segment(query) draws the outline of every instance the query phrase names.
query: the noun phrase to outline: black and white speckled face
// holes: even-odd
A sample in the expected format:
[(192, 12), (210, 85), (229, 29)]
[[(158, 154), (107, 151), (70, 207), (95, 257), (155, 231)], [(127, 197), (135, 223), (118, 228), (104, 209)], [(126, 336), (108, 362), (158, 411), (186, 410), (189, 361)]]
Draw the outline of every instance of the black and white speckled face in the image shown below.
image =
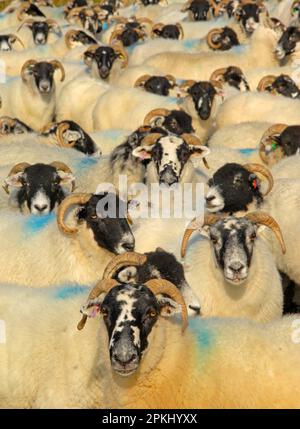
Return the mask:
[(253, 248), (256, 237), (256, 227), (249, 220), (242, 218), (229, 217), (219, 221), (210, 228), (209, 233), (211, 242), (213, 247), (216, 260), (219, 267), (223, 272), (224, 278), (230, 283), (236, 285), (242, 284), (248, 277), (251, 260), (253, 252)]
[(114, 370), (121, 375), (127, 376), (136, 371), (138, 367), (143, 354), (147, 348), (148, 344), (148, 337), (159, 316), (160, 308), (157, 300), (153, 293), (145, 286), (127, 285), (121, 285), (112, 289), (106, 296), (101, 306), (101, 310), (107, 330), (109, 339), (109, 349), (111, 364)]
[(294, 53), (300, 41), (300, 32), (299, 28), (294, 26), (291, 26), (286, 29), (282, 35), (279, 40), (276, 48), (275, 53), (278, 59), (280, 60), (284, 59), (287, 55)]

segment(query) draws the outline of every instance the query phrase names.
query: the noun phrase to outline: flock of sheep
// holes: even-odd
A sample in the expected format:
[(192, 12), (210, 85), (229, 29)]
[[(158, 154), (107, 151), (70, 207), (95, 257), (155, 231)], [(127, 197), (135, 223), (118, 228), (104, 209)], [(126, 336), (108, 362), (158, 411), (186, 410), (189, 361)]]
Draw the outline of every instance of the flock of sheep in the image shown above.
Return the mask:
[[(0, 198), (0, 408), (300, 408), (300, 293), (299, 237), (300, 183), (300, 0), (142, 0), (134, 2), (123, 0), (71, 0), (59, 8), (49, 0), (14, 0), (0, 12), (0, 178), (3, 188)], [(155, 184), (163, 191), (190, 185), (189, 202), (203, 204), (204, 214), (196, 219), (174, 216), (178, 203), (170, 191), (171, 216), (152, 216)], [(148, 190), (148, 216), (141, 216), (141, 189)], [(121, 189), (125, 179), (130, 190), (124, 199)], [(111, 203), (116, 209), (114, 216), (107, 215)], [(157, 206), (161, 210), (164, 200), (158, 197)]]

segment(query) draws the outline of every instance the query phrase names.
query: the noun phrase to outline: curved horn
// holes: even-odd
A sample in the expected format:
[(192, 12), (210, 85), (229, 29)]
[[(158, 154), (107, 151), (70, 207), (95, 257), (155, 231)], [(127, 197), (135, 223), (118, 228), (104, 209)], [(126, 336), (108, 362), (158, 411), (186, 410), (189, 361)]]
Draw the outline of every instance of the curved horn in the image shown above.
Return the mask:
[[(276, 136), (278, 136), (289, 126), (285, 124), (275, 124), (266, 130), (261, 139), (259, 145), (259, 154), (264, 164), (268, 165), (272, 165), (277, 162), (284, 157), (284, 153), (281, 146), (276, 146), (274, 151), (271, 147), (273, 144)], [(270, 146), (270, 150), (269, 149)]]
[(212, 49), (215, 50), (219, 49), (222, 45), (222, 43), (217, 43), (213, 41), (213, 36), (217, 34), (222, 34), (223, 30), (224, 29), (215, 28), (217, 29), (213, 29), (207, 34), (206, 38), (208, 46)]
[[(196, 218), (191, 221), (189, 225), (186, 229), (182, 240), (181, 249), (181, 257), (184, 258), (186, 254), (186, 250), (187, 248), (188, 242), (192, 234), (192, 233), (197, 229), (189, 227), (196, 221)], [(217, 215), (213, 214), (205, 214), (204, 217), (203, 223), (201, 227), (201, 229), (205, 226), (210, 226), (214, 224), (219, 220), (221, 219), (221, 217)]]
[(188, 80), (179, 85), (180, 92), (181, 91), (185, 93), (187, 93), (189, 89), (190, 88), (197, 82), (193, 80)]
[(151, 279), (146, 282), (145, 285), (154, 295), (163, 294), (168, 296), (181, 306), (182, 328), (182, 333), (186, 329), (188, 325), (188, 321), (187, 308), (183, 297), (178, 288), (172, 283), (165, 279)]
[(120, 40), (119, 36), (121, 36), (123, 32), (123, 29), (117, 29), (113, 31), (110, 36), (109, 40), (109, 44), (116, 43), (114, 42), (119, 42)]
[(9, 34), (9, 38), (10, 38), (12, 43), (15, 43), (17, 40), (21, 45), (25, 50), (25, 46), (22, 41), (18, 36), (13, 34)]
[(28, 68), (33, 66), (38, 63), (37, 62), (37, 61), (33, 59), (29, 60), (28, 60), (23, 64), (20, 75), (21, 75), (22, 80), (25, 82), (26, 80), (26, 76), (25, 74)]
[[(197, 146), (201, 145), (202, 147), (202, 143), (200, 139), (196, 136), (192, 134), (183, 133), (181, 136), (181, 137), (187, 144)], [(205, 158), (203, 156), (202, 160), (206, 168), (209, 169), (209, 166)]]
[(6, 124), (9, 127), (13, 127), (15, 125), (16, 121), (15, 119), (8, 116), (4, 116), (0, 117), (0, 135), (4, 135), (6, 133), (2, 133), (2, 129)]
[(151, 38), (154, 38), (159, 36), (155, 33), (155, 31), (159, 31), (160, 32), (164, 26), (164, 24), (162, 23), (158, 23), (154, 25), (151, 30)]
[[(49, 164), (52, 166), (57, 170), (59, 170), (69, 174), (73, 174), (72, 170), (64, 163), (59, 161), (54, 161)], [(71, 192), (73, 192), (75, 187), (75, 179), (72, 180), (72, 185)]]
[[(26, 162), (22, 162), (17, 164), (13, 167), (12, 168), (8, 174), (7, 178), (24, 171), (28, 166), (29, 168), (31, 164), (30, 164)], [(5, 179), (4, 183), (3, 188), (6, 193), (9, 194), (9, 187)]]
[(64, 37), (65, 42), (66, 46), (70, 49), (72, 49), (72, 45), (71, 41), (74, 36), (77, 35), (80, 30), (76, 30), (72, 29), (68, 31), (67, 31)]
[[(107, 293), (113, 288), (119, 284), (120, 283), (113, 279), (108, 279), (104, 280), (102, 279), (101, 281), (96, 284), (89, 294), (87, 302), (90, 300), (96, 299), (102, 292)], [(84, 327), (86, 323), (88, 316), (85, 314), (83, 314), (81, 319), (77, 326), (77, 330), (82, 330)]]
[(26, 2), (20, 6), (17, 12), (17, 18), (20, 22), (21, 21), (24, 19), (24, 16), (28, 7), (30, 6), (30, 2)]
[(72, 8), (68, 13), (66, 17), (66, 19), (69, 23), (71, 18), (72, 19), (74, 17), (78, 17), (80, 12), (82, 11), (84, 7), (75, 7), (77, 8)]
[(150, 78), (152, 77), (148, 74), (146, 74), (141, 76), (136, 80), (136, 81), (134, 85), (134, 87), (144, 87), (144, 85), (149, 78)]
[(176, 78), (172, 75), (169, 74), (165, 75), (165, 78), (168, 80), (172, 87), (176, 86), (177, 80), (176, 82)]
[(122, 69), (123, 68), (125, 68), (128, 64), (128, 55), (124, 48), (119, 44), (112, 44), (111, 46), (118, 55), (121, 61), (123, 61)]
[(193, 0), (189, 0), (182, 6), (181, 11), (182, 12), (187, 12), (185, 11), (189, 10), (190, 7)]
[(261, 139), (261, 141), (265, 141), (275, 135), (279, 135), (289, 126), (285, 124), (274, 124), (266, 130)]
[(154, 109), (147, 114), (144, 119), (143, 125), (151, 125), (151, 121), (154, 120), (152, 119), (158, 116), (162, 116), (164, 117), (169, 115), (171, 111), (167, 109), (163, 108), (159, 108), (161, 109)]
[(60, 204), (57, 211), (57, 222), (59, 230), (64, 234), (68, 235), (77, 233), (79, 230), (75, 227), (70, 227), (66, 225), (64, 221), (65, 215), (67, 211), (71, 206), (76, 205), (82, 205), (86, 204), (89, 200), (91, 198), (92, 194), (84, 193), (75, 193), (77, 194), (72, 194), (66, 197)]
[(53, 60), (49, 62), (51, 63), (50, 64), (54, 67), (55, 70), (58, 69), (61, 71), (61, 78), (60, 80), (61, 82), (64, 81), (65, 77), (65, 71), (63, 66), (61, 62), (57, 60)]
[(275, 219), (266, 213), (262, 211), (254, 211), (256, 212), (247, 213), (244, 217), (251, 221), (253, 223), (261, 225), (264, 225), (270, 228), (274, 233), (280, 244), (282, 252), (284, 255), (286, 252), (286, 248), (282, 233), (279, 225), (275, 220)]
[(219, 81), (224, 82), (224, 74), (226, 73), (227, 69), (227, 67), (223, 67), (223, 68), (216, 69), (211, 75), (209, 80), (211, 81), (216, 80), (214, 81)]
[(153, 21), (151, 19), (144, 17), (140, 17), (142, 18), (137, 18), (136, 21), (137, 22), (141, 24), (146, 23), (152, 26), (153, 26)]
[(133, 266), (138, 266), (142, 265), (147, 261), (147, 257), (145, 255), (135, 252), (127, 252), (122, 254), (121, 254), (114, 257), (106, 267), (103, 274), (103, 279), (108, 279), (113, 278), (117, 271), (124, 267)]
[(142, 139), (142, 145), (152, 145), (156, 144), (157, 140), (163, 136), (163, 134), (159, 133), (150, 133)]
[(178, 28), (180, 34), (179, 39), (184, 39), (184, 31), (182, 25), (180, 23), (176, 23), (176, 27)]
[(268, 195), (272, 189), (274, 184), (273, 176), (272, 176), (271, 172), (267, 168), (260, 164), (254, 163), (247, 163), (249, 164), (245, 164), (242, 166), (250, 172), (257, 173), (259, 173), (265, 177), (268, 181), (269, 185), (267, 190), (264, 194), (264, 196)]
[(65, 142), (65, 140), (63, 136), (64, 132), (66, 132), (70, 127), (70, 125), (69, 124), (65, 122), (60, 122), (62, 123), (59, 123), (56, 129), (56, 135), (59, 145), (63, 147), (69, 148), (74, 146), (75, 144), (75, 142), (74, 142), (70, 144)]
[(25, 26), (29, 26), (35, 22), (34, 19), (26, 19), (26, 20), (22, 22), (22, 24), (18, 27), (17, 32), (19, 32), (22, 27)]
[(257, 89), (259, 92), (266, 91), (267, 87), (271, 85), (272, 85), (276, 78), (276, 76), (272, 75), (267, 75), (260, 80), (258, 84)]

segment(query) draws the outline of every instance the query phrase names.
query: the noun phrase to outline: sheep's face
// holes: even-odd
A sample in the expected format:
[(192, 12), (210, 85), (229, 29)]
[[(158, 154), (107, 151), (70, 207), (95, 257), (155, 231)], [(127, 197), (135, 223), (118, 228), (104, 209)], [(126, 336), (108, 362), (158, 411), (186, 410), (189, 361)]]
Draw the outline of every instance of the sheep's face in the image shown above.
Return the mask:
[(149, 340), (149, 336), (160, 315), (169, 316), (180, 311), (180, 306), (169, 298), (159, 295), (156, 297), (145, 285), (127, 285), (118, 285), (109, 291), (104, 299), (99, 299), (100, 308), (108, 334), (109, 342), (109, 351), (112, 368), (118, 374), (122, 376), (129, 376), (135, 372), (139, 367), (143, 356), (148, 347)]
[(300, 149), (300, 126), (289, 126), (281, 133), (280, 138), (280, 145), (282, 148), (286, 156), (291, 156), (296, 154), (299, 153)]
[(191, 3), (188, 10), (190, 11), (195, 21), (205, 21), (209, 18), (210, 6), (209, 2), (206, 0), (195, 0), (191, 2)]
[(284, 59), (287, 55), (294, 53), (297, 48), (297, 46), (300, 41), (300, 30), (296, 27), (291, 26), (286, 29), (282, 35), (279, 40), (276, 48), (275, 53), (278, 59), (280, 60)]
[(47, 214), (53, 210), (56, 204), (58, 204), (65, 198), (65, 191), (64, 187), (73, 183), (75, 179), (72, 173), (59, 170), (52, 165), (42, 164), (34, 164), (24, 169), (23, 171), (8, 177), (5, 181), (5, 185), (13, 187), (17, 189), (16, 198), (21, 211), (26, 204), (31, 213), (35, 215), (43, 215)]
[(32, 132), (32, 129), (30, 128), (25, 124), (21, 121), (15, 118), (5, 117), (1, 117), (0, 120), (0, 135), (17, 134), (23, 134), (28, 132)]
[(167, 186), (170, 186), (179, 182), (185, 168), (192, 154), (198, 154), (203, 157), (207, 154), (208, 149), (200, 145), (199, 146), (189, 145), (180, 137), (173, 135), (170, 135), (159, 138), (155, 144), (151, 145), (140, 146), (133, 150), (133, 155), (142, 159), (151, 159), (155, 167), (158, 182)]
[(80, 30), (77, 30), (75, 34), (70, 38), (70, 43), (73, 47), (78, 46), (86, 45), (97, 44), (97, 40), (92, 37), (85, 32)]
[(35, 81), (36, 86), (38, 90), (42, 95), (51, 93), (54, 87), (54, 74), (55, 70), (52, 64), (51, 64), (47, 62), (38, 62), (40, 63), (36, 63), (33, 67), (28, 70), (28, 73), (32, 75)]
[(262, 13), (262, 8), (258, 5), (254, 3), (250, 3), (242, 6), (236, 10), (236, 16), (237, 18), (241, 23), (245, 30), (248, 34), (252, 34), (259, 24), (259, 18), (261, 11)]
[(239, 45), (239, 41), (237, 35), (235, 31), (229, 27), (224, 27), (223, 31), (217, 35), (215, 37), (214, 42), (216, 43), (220, 43), (221, 46), (217, 49), (223, 51), (229, 50), (234, 46), (235, 46)]
[(85, 54), (85, 58), (90, 57), (91, 60), (93, 65), (96, 65), (98, 74), (100, 78), (104, 80), (108, 78), (115, 60), (119, 57), (112, 47), (104, 46), (96, 49), (95, 53), (87, 52)]
[(196, 110), (199, 116), (202, 120), (206, 120), (210, 117), (214, 99), (217, 93), (216, 88), (209, 82), (203, 81), (201, 82), (197, 82), (191, 86), (188, 90), (188, 92), (191, 96)]
[(94, 34), (100, 33), (102, 30), (102, 26), (101, 22), (98, 18), (98, 17), (97, 13), (91, 14), (88, 13), (89, 10), (83, 10), (79, 12), (78, 17), (81, 24), (82, 28)]
[(118, 38), (122, 43), (123, 45), (127, 47), (132, 45), (138, 42), (140, 38), (140, 36), (136, 29), (131, 27), (128, 27), (124, 29), (124, 30), (120, 35)]
[(177, 261), (176, 257), (172, 254), (167, 252), (160, 248), (157, 248), (154, 252), (146, 253), (147, 261), (139, 267), (131, 266), (122, 269), (116, 274), (116, 279), (122, 283), (145, 284), (148, 280), (161, 278), (167, 280), (176, 286), (180, 291), (184, 299), (188, 309), (189, 316), (194, 316), (200, 314), (200, 304), (198, 299), (189, 285), (186, 280), (182, 264)]
[(0, 35), (0, 51), (11, 51), (13, 48), (13, 44), (16, 40), (16, 39), (13, 35), (7, 34), (9, 35)]
[(220, 220), (209, 229), (209, 234), (214, 252), (215, 258), (219, 267), (223, 274), (226, 281), (234, 285), (240, 285), (247, 280), (252, 257), (254, 244), (256, 237), (256, 231), (257, 227), (252, 224), (249, 220), (242, 218), (228, 217), (228, 218)]
[(180, 38), (180, 31), (178, 27), (178, 26), (170, 24), (166, 25), (163, 26), (163, 27), (159, 29), (155, 29), (154, 32), (158, 37), (161, 37), (167, 39), (171, 39), (175, 40)]
[(24, 13), (29, 16), (32, 17), (46, 18), (45, 14), (40, 10), (38, 6), (42, 6), (37, 3), (37, 4), (30, 2), (28, 6), (24, 9)]
[(164, 76), (152, 76), (146, 81), (144, 85), (144, 89), (148, 92), (164, 96), (168, 96), (169, 92), (172, 87), (172, 85), (170, 81)]
[(243, 73), (235, 68), (230, 66), (230, 68), (229, 66), (224, 74), (224, 81), (229, 85), (233, 87), (242, 92), (250, 90), (249, 85)]
[(170, 114), (164, 117), (160, 123), (156, 124), (157, 126), (161, 126), (171, 133), (175, 134), (180, 135), (184, 133), (193, 133), (194, 129), (192, 125), (192, 120), (191, 116), (186, 113), (186, 112), (178, 110), (173, 110)]
[(206, 207), (209, 212), (221, 212), (232, 213), (248, 209), (251, 203), (258, 205), (262, 202), (263, 198), (260, 189), (260, 182), (256, 175), (250, 172), (239, 164), (228, 163), (215, 172), (213, 176), (208, 182), (209, 188), (206, 197)]
[(85, 221), (87, 226), (93, 233), (94, 239), (99, 246), (108, 250), (113, 253), (118, 254), (134, 250), (135, 241), (126, 217), (127, 209), (127, 204), (119, 199), (115, 194), (106, 192), (101, 194), (94, 194), (90, 199), (79, 211), (77, 215), (79, 222)]
[(299, 89), (293, 80), (288, 76), (284, 75), (280, 75), (280, 76), (276, 78), (272, 84), (270, 86), (270, 91), (273, 91), (286, 97), (293, 98), (298, 98), (300, 97), (300, 93)]
[(47, 43), (50, 29), (50, 27), (47, 22), (41, 21), (37, 21), (33, 23), (32, 22), (31, 28), (33, 40), (36, 45), (44, 45)]

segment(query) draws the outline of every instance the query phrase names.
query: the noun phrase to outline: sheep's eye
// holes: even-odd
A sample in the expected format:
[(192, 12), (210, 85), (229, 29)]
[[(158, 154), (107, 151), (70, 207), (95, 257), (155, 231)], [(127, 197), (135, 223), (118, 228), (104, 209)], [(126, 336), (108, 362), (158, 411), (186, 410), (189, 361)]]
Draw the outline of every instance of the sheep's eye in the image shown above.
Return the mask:
[(251, 234), (250, 239), (252, 241), (254, 241), (256, 238), (257, 237), (255, 232)]
[(148, 312), (148, 316), (152, 318), (156, 317), (157, 315), (157, 314), (156, 310), (152, 309), (151, 308)]
[(210, 239), (213, 244), (217, 244), (218, 240), (217, 237), (211, 235), (210, 238)]
[(101, 309), (101, 313), (104, 318), (107, 318), (108, 316), (108, 309), (106, 307), (102, 307)]

